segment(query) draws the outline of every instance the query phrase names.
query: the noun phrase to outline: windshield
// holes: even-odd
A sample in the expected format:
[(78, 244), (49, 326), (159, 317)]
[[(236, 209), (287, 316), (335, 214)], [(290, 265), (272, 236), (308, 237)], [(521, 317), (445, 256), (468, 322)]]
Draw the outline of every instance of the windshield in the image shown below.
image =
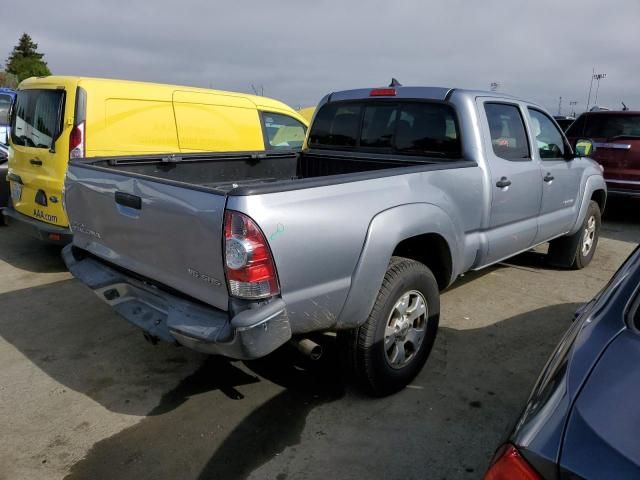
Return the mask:
[(322, 148), (355, 149), (380, 153), (396, 153), (409, 155), (432, 156), (452, 159), (461, 157), (461, 147), (457, 122), (454, 110), (451, 106), (441, 103), (412, 101), (398, 102), (366, 100), (358, 102), (338, 102), (325, 104), (316, 115), (309, 137), (309, 146)]
[(40, 148), (51, 148), (61, 129), (63, 90), (23, 90), (18, 92), (13, 118), (11, 136), (13, 144), (17, 145)]
[(620, 114), (608, 114), (583, 115), (575, 121), (567, 131), (567, 136), (573, 137), (598, 138), (631, 137), (636, 137), (640, 138), (640, 115)]

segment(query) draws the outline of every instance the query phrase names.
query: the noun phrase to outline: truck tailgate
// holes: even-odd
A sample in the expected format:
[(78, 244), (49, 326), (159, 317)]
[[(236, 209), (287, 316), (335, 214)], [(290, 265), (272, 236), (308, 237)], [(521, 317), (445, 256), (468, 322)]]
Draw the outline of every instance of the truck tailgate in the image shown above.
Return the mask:
[(225, 195), (201, 188), (178, 184), (94, 168), (70, 162), (65, 185), (65, 203), (74, 237), (73, 244), (109, 262), (223, 310), (228, 310), (228, 294), (225, 281), (222, 249), (223, 219), (226, 199)]

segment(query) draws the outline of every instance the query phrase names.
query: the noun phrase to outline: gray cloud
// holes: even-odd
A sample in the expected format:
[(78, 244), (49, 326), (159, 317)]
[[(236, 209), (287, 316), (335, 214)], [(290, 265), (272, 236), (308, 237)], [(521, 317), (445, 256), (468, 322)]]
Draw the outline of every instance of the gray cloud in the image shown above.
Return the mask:
[(85, 0), (72, 6), (43, 0), (34, 0), (16, 5), (14, 14), (0, 17), (0, 41), (5, 59), (22, 32), (29, 32), (45, 54), (51, 70), (57, 74), (100, 76), (192, 85), (250, 92), (251, 84), (264, 86), (266, 95), (279, 98), (295, 107), (315, 104), (327, 91), (386, 84), (393, 75), (406, 85), (437, 85), (487, 89), (491, 81), (499, 81), (503, 91), (537, 101), (556, 114), (558, 97), (562, 95), (566, 113), (570, 99), (579, 101), (578, 108), (585, 108), (592, 66), (608, 75), (600, 84), (599, 103), (618, 108), (621, 100), (640, 111), (639, 67), (638, 58), (640, 2), (616, 0), (606, 3), (591, 1), (458, 0), (440, 1), (292, 1), (179, 2), (158, 0), (142, 6), (138, 2)]

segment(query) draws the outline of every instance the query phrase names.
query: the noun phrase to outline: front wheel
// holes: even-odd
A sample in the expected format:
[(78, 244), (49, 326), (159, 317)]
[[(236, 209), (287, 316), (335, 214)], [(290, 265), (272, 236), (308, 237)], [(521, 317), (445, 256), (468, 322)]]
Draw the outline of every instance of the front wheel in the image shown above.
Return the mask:
[(356, 380), (368, 393), (378, 396), (389, 395), (403, 388), (414, 379), (424, 365), (431, 350), (437, 333), (440, 307), (438, 285), (431, 271), (424, 265), (413, 260), (401, 257), (393, 257), (390, 264), (372, 310), (365, 323), (354, 330), (340, 333), (340, 340), (345, 351), (349, 369)]
[(601, 213), (598, 204), (592, 200), (589, 205), (586, 216), (580, 229), (574, 235), (567, 237), (562, 237), (551, 241), (548, 254), (550, 264), (575, 269), (581, 269), (586, 267), (591, 261), (595, 253), (598, 241), (601, 224)]

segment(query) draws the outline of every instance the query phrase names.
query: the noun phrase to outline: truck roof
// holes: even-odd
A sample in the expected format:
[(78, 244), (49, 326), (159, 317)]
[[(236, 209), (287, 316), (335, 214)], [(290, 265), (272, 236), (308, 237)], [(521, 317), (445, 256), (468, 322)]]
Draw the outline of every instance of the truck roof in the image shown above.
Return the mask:
[(513, 96), (499, 92), (495, 92), (478, 90), (470, 90), (451, 87), (417, 86), (396, 86), (394, 87), (375, 87), (354, 89), (334, 92), (327, 96), (327, 102), (335, 101), (354, 100), (370, 98), (370, 92), (373, 90), (395, 89), (395, 93), (394, 98), (415, 99), (424, 99), (440, 101), (445, 101), (455, 91), (456, 95), (468, 96), (474, 98), (480, 96), (490, 96), (518, 100), (522, 100)]

